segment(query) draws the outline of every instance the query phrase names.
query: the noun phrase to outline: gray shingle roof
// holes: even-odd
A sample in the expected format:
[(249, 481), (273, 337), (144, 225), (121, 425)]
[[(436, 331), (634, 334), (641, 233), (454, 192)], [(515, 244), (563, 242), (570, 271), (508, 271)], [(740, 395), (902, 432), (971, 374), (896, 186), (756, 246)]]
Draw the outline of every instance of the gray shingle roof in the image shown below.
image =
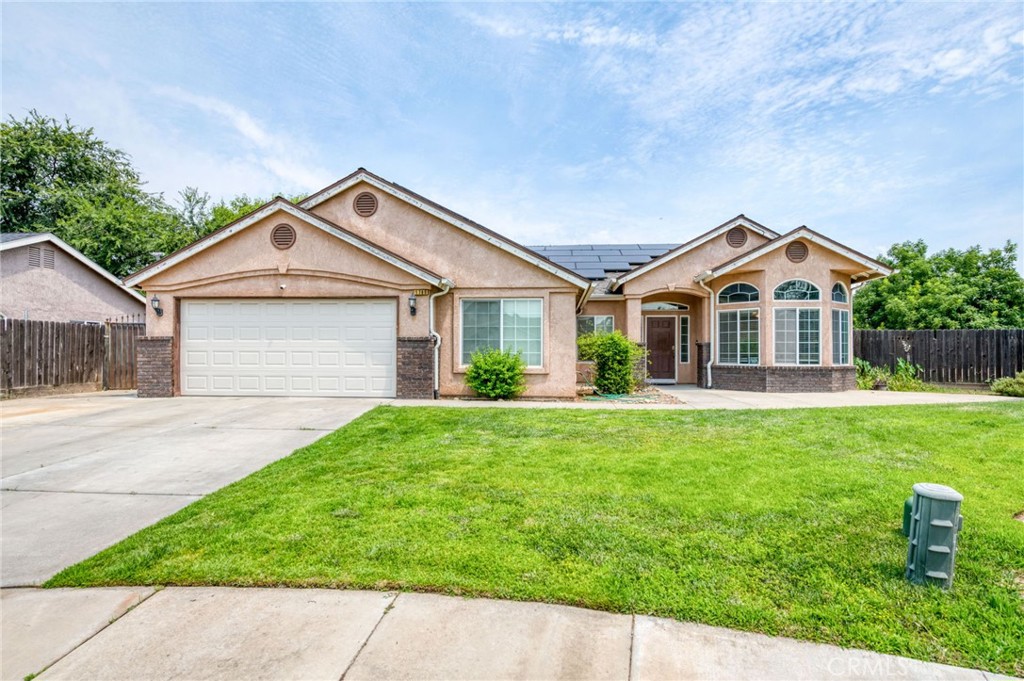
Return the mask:
[(0, 243), (6, 243), (20, 239), (39, 235), (42, 233), (19, 232), (12, 233), (0, 233)]
[(679, 244), (573, 244), (569, 245), (554, 245), (528, 246), (531, 250), (560, 265), (569, 268), (581, 276), (593, 280), (603, 280), (633, 269), (679, 246)]

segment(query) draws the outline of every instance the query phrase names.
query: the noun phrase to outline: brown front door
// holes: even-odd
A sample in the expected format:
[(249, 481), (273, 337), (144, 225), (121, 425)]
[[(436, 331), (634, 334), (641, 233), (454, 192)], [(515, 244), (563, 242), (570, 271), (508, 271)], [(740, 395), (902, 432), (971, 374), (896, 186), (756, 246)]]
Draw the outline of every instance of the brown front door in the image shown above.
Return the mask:
[(675, 380), (675, 317), (646, 317), (646, 332), (649, 372), (650, 378), (656, 380)]

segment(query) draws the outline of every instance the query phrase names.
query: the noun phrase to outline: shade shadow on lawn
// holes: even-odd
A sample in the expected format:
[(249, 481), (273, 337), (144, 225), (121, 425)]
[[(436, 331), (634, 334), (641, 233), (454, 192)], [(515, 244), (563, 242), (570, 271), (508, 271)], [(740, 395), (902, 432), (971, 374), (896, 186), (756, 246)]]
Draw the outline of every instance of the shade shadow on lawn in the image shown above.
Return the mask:
[[(698, 412), (466, 409), (381, 407), (313, 444), (200, 501), (54, 577), (47, 586), (170, 584), (273, 585), (411, 589), (571, 604), (619, 612), (652, 614), (1015, 674), (1024, 675), (1024, 602), (1018, 581), (1024, 577), (1024, 524), (1012, 520), (1024, 497), (1024, 403), (807, 410)], [(952, 485), (966, 496), (954, 591), (913, 587), (902, 580), (906, 541), (899, 532), (903, 501), (920, 480)]]

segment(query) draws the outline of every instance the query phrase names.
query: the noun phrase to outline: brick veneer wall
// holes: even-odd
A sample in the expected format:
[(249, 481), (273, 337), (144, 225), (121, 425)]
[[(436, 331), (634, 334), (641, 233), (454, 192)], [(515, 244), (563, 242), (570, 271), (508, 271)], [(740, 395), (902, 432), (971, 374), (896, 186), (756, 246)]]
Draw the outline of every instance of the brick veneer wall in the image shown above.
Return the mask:
[(856, 389), (856, 376), (854, 367), (777, 366), (773, 367), (753, 366), (726, 366), (714, 365), (712, 369), (713, 389), (738, 390), (762, 392), (834, 392)]
[(173, 337), (165, 337), (140, 337), (136, 339), (137, 346), (137, 367), (138, 397), (142, 398), (157, 397), (172, 397), (174, 388), (173, 381), (174, 368), (173, 355)]
[(429, 337), (398, 337), (397, 342), (397, 361), (396, 394), (397, 398), (433, 398), (433, 339)]

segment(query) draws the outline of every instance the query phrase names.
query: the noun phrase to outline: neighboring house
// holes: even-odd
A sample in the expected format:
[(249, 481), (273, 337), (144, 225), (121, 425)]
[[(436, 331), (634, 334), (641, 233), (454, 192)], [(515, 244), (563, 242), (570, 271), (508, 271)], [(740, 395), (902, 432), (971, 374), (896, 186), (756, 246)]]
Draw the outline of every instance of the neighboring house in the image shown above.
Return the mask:
[(463, 381), (471, 352), (494, 346), (520, 351), (527, 365), (528, 397), (573, 397), (577, 385), (576, 336), (581, 331), (618, 329), (649, 347), (652, 381), (753, 390), (841, 390), (855, 388), (851, 352), (850, 285), (892, 273), (884, 265), (803, 227), (781, 235), (741, 215), (682, 245), (525, 247), (398, 185), (361, 169), (295, 205), (281, 198), (127, 278), (126, 283), (149, 291), (147, 338), (140, 340), (140, 396), (189, 395), (308, 395), (428, 397), (472, 394)]
[(127, 287), (113, 275), (51, 233), (2, 233), (0, 237), (0, 313), (6, 318), (64, 322), (73, 321), (102, 323), (110, 318), (134, 315), (141, 320), (145, 310), (145, 299), (137, 292)]

